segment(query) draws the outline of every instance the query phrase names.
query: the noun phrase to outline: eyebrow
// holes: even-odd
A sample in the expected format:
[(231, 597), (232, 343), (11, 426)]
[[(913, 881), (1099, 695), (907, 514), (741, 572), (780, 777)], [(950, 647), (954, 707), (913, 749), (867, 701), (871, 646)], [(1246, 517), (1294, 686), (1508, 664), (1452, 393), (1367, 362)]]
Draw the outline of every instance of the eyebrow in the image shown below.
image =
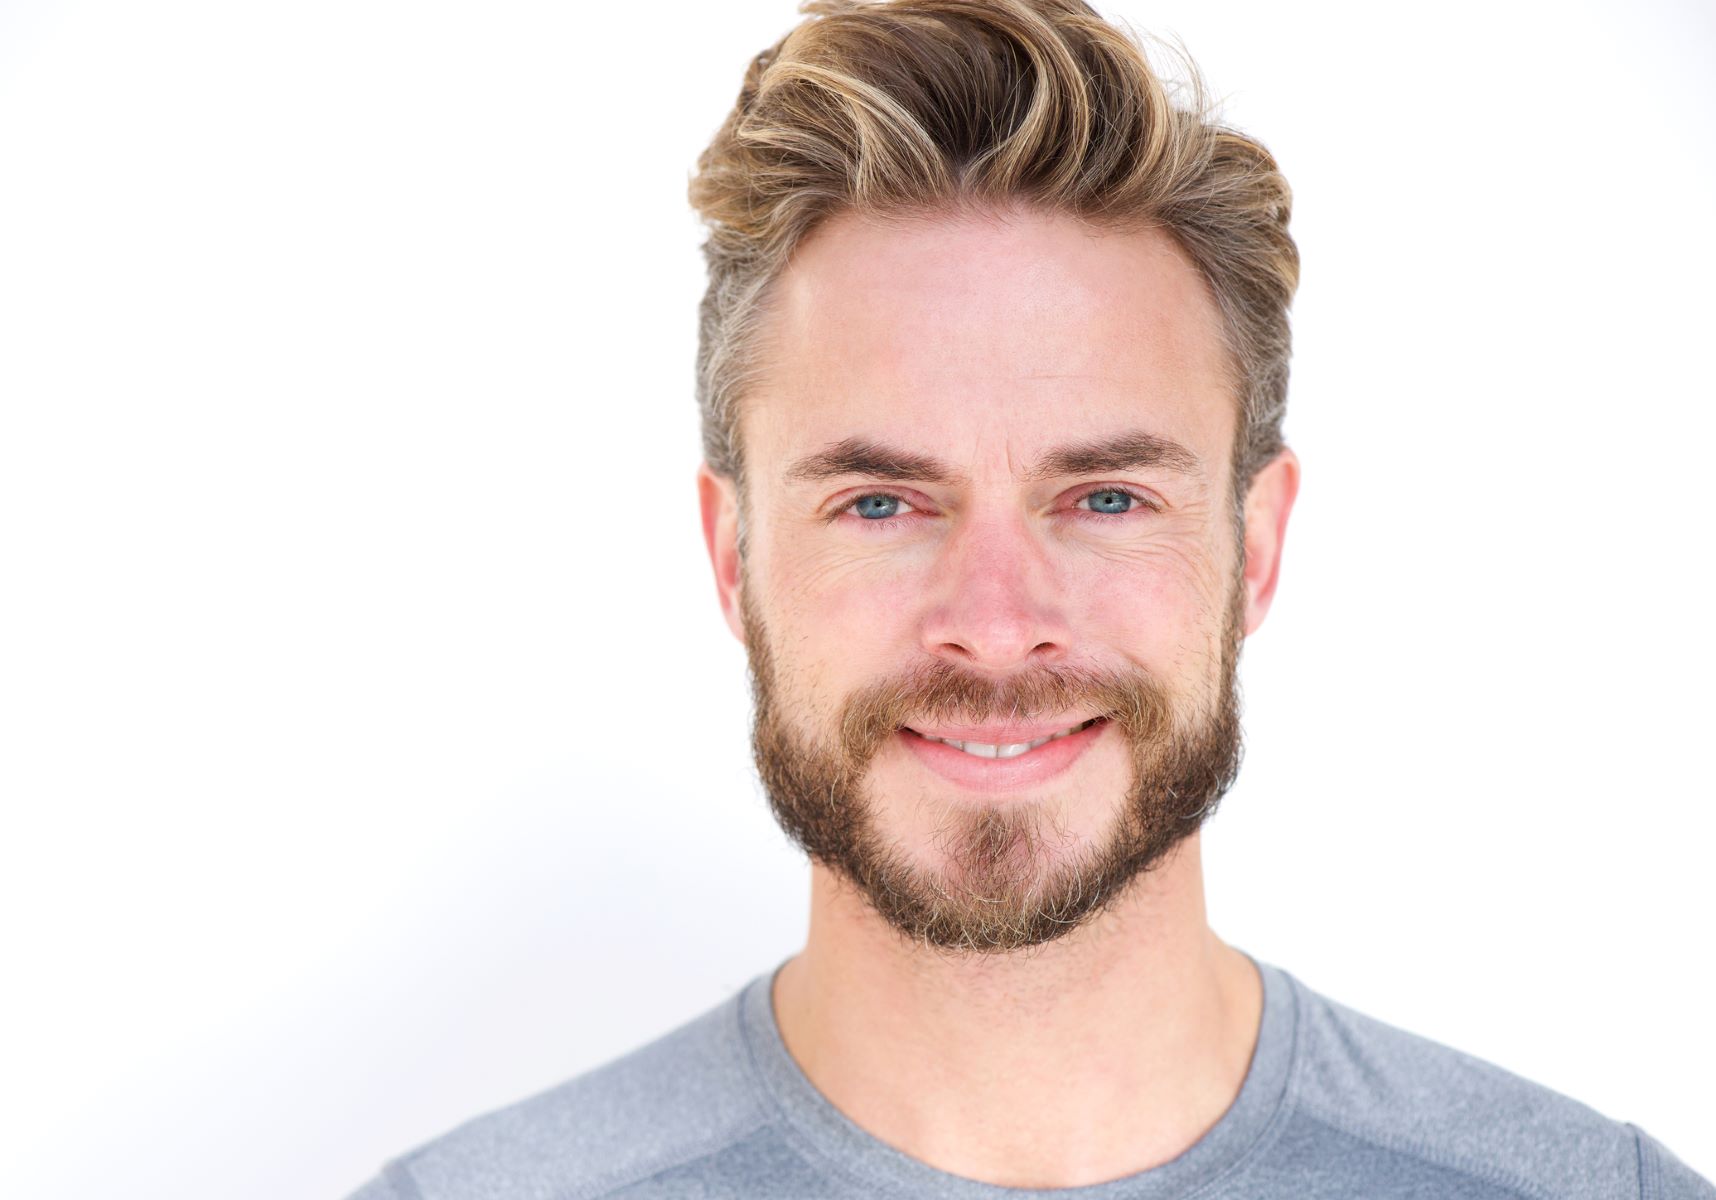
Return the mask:
[(787, 469), (786, 478), (793, 481), (816, 481), (847, 475), (857, 475), (890, 480), (915, 480), (944, 484), (956, 482), (959, 476), (951, 468), (934, 458), (889, 447), (873, 441), (854, 437), (836, 443), (824, 450), (801, 459)]
[[(1199, 457), (1187, 447), (1172, 439), (1143, 431), (1130, 431), (1119, 435), (1058, 447), (1045, 454), (1023, 478), (1028, 481), (1157, 467), (1182, 475), (1195, 475), (1203, 468)], [(794, 462), (785, 473), (788, 480), (809, 482), (850, 475), (898, 481), (912, 480), (948, 485), (962, 481), (960, 473), (940, 460), (854, 436)]]
[(1131, 431), (1116, 436), (1059, 447), (1046, 454), (1024, 478), (1033, 481), (1071, 475), (1098, 474), (1158, 467), (1179, 475), (1197, 475), (1202, 469), (1202, 462), (1195, 453), (1178, 441), (1144, 431)]

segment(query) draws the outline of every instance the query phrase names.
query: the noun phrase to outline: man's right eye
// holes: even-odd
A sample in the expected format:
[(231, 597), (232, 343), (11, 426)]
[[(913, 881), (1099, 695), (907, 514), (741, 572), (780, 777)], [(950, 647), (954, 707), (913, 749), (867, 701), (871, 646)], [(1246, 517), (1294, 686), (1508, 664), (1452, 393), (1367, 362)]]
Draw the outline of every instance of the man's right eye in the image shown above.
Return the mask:
[(868, 520), (882, 520), (897, 515), (905, 503), (898, 497), (886, 494), (876, 494), (860, 497), (848, 507), (857, 515)]

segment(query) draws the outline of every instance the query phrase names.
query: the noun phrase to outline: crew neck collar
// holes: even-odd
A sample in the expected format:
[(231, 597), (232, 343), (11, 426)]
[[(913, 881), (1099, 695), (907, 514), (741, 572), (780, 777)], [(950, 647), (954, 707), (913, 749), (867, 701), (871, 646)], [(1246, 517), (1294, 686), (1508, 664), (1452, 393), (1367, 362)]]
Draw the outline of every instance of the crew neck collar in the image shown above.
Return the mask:
[(741, 1029), (753, 1070), (795, 1145), (863, 1190), (883, 1189), (911, 1196), (931, 1195), (952, 1200), (1166, 1200), (1191, 1195), (1238, 1167), (1280, 1123), (1298, 1041), (1299, 1003), (1291, 977), (1282, 969), (1249, 957), (1258, 970), (1263, 984), (1263, 1004), (1258, 1039), (1241, 1089), (1227, 1111), (1196, 1143), (1167, 1163), (1103, 1183), (1057, 1189), (1015, 1188), (981, 1182), (935, 1168), (887, 1145), (842, 1114), (816, 1089), (785, 1047), (772, 1006), (773, 979), (785, 962), (748, 983), (739, 998)]

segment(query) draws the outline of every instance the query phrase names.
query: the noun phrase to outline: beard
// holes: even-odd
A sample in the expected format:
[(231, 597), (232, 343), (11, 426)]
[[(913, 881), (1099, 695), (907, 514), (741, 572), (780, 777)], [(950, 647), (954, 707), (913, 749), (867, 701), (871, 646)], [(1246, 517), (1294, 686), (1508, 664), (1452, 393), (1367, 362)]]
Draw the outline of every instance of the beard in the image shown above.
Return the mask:
[[(1242, 755), (1237, 669), (1244, 607), (1244, 588), (1237, 578), (1224, 617), (1217, 676), (1199, 699), (1180, 699), (1147, 671), (1037, 668), (998, 680), (969, 674), (943, 658), (865, 687), (843, 701), (832, 737), (808, 740), (789, 724), (782, 702), (778, 662), (762, 622), (746, 601), (753, 588), (739, 589), (754, 703), (753, 753), (773, 814), (787, 835), (810, 857), (844, 878), (888, 925), (914, 944), (962, 954), (1007, 953), (1048, 943), (1089, 922), (1203, 824), (1236, 778)], [(1105, 839), (1074, 849), (1046, 805), (1029, 799), (1007, 805), (951, 806), (936, 838), (943, 866), (927, 868), (882, 835), (864, 782), (868, 767), (889, 738), (910, 722), (1024, 720), (1069, 714), (1101, 714), (1130, 747), (1131, 779)]]

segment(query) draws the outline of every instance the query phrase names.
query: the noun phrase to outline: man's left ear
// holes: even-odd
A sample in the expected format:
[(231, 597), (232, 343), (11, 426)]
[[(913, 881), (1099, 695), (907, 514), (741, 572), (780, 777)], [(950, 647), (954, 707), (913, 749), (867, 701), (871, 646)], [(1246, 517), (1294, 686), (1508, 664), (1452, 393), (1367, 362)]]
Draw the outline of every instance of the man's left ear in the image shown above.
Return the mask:
[(1248, 636), (1261, 625), (1275, 594), (1288, 519), (1299, 487), (1300, 464), (1292, 449), (1284, 449), (1254, 476), (1245, 500), (1245, 557), (1244, 584), (1246, 595), (1244, 634)]

